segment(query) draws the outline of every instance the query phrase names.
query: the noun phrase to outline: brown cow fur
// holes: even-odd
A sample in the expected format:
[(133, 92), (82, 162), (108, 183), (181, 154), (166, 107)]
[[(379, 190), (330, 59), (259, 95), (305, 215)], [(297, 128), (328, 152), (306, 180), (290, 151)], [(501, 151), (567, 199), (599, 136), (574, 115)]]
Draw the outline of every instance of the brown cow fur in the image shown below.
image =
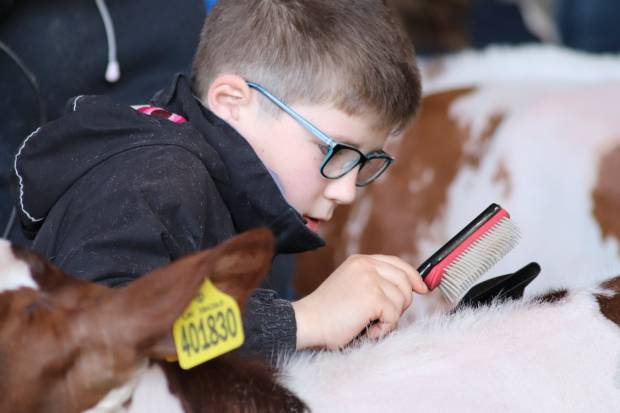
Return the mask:
[(568, 290), (560, 290), (556, 291), (553, 291), (543, 295), (535, 298), (534, 300), (537, 301), (544, 303), (555, 303), (561, 301), (566, 298), (568, 294)]
[(620, 277), (617, 277), (603, 284), (602, 287), (616, 292), (616, 294), (611, 297), (607, 295), (598, 295), (597, 300), (600, 306), (601, 312), (610, 320), (620, 326)]
[(603, 157), (600, 163), (597, 182), (592, 194), (593, 204), (593, 213), (600, 225), (604, 237), (608, 236), (612, 236), (620, 240), (620, 220), (618, 220), (618, 212), (620, 209), (619, 199), (620, 201), (620, 186), (617, 179), (620, 175), (620, 146), (612, 150)]
[[(187, 371), (172, 363), (160, 363), (169, 382), (171, 391), (179, 397), (185, 411), (192, 413), (198, 413), (202, 411), (225, 412), (235, 413), (240, 412), (304, 412), (308, 409), (299, 399), (288, 390), (273, 381), (277, 373), (272, 368), (257, 360), (235, 354), (229, 354)], [(197, 410), (195, 406), (200, 406), (201, 410)]]
[[(273, 239), (268, 230), (257, 230), (235, 238), (213, 249), (190, 256), (149, 274), (119, 290), (113, 290), (68, 277), (59, 269), (32, 252), (13, 247), (13, 254), (28, 264), (31, 274), (40, 289), (23, 288), (0, 292), (0, 380), (0, 412), (23, 413), (78, 413), (92, 407), (111, 390), (124, 384), (136, 373), (146, 358), (163, 359), (176, 354), (170, 332), (172, 325), (194, 296), (207, 275), (220, 290), (237, 299), (242, 310), (249, 294), (258, 284), (270, 266), (273, 250)], [(256, 361), (239, 360), (232, 354), (207, 364), (199, 369), (184, 372), (170, 364), (161, 364), (170, 377), (178, 377), (174, 383), (188, 412), (203, 411), (202, 401), (220, 411), (222, 406), (230, 406), (227, 411), (302, 411), (303, 403), (277, 384), (271, 370)], [(190, 385), (199, 375), (204, 382)]]

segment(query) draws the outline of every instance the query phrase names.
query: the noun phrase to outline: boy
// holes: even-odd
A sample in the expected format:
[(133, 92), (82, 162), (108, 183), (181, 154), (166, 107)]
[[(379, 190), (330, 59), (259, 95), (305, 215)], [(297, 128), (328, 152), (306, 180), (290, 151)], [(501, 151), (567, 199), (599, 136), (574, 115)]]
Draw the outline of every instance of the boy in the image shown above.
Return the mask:
[[(420, 84), (412, 50), (384, 3), (378, 0), (220, 0), (205, 24), (194, 62), (191, 86), (186, 78), (178, 74), (169, 87), (155, 95), (148, 115), (103, 97), (78, 97), (69, 102), (66, 117), (35, 130), (23, 143), (14, 161), (14, 193), (23, 227), (36, 235), (34, 246), (68, 272), (92, 281), (119, 286), (158, 266), (189, 253), (206, 248), (253, 227), (268, 226), (275, 232), (277, 253), (293, 253), (320, 247), (323, 243), (316, 232), (321, 223), (330, 219), (336, 206), (353, 202), (357, 186), (369, 184), (390, 165), (392, 158), (381, 150), (388, 136), (395, 135), (411, 120), (419, 102)], [(392, 329), (411, 301), (411, 291), (428, 291), (415, 269), (394, 256), (351, 256), (315, 292), (294, 303), (277, 299), (271, 291), (259, 290), (251, 297), (245, 321), (247, 350), (270, 354), (278, 351), (316, 347), (334, 348), (345, 345), (372, 321), (378, 320), (367, 333), (374, 338)]]

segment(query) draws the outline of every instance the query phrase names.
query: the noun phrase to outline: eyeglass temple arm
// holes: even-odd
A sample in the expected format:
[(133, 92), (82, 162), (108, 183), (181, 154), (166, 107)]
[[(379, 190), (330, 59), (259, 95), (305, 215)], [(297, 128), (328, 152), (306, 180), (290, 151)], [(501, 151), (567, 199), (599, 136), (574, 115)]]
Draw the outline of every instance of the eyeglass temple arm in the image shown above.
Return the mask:
[(255, 89), (266, 97), (303, 126), (332, 148), (338, 144), (334, 141), (319, 129), (310, 123), (272, 94), (261, 86), (251, 81), (246, 81), (248, 86)]

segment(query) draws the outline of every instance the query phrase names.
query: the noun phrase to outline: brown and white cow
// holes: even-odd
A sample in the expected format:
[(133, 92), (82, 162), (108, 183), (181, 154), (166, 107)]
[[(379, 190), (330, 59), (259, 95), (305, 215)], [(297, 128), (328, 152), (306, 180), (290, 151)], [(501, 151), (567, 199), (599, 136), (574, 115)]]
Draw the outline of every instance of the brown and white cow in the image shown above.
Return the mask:
[(620, 412), (620, 276), (593, 287), (556, 292), (526, 301), (503, 302), (477, 308), (461, 308), (448, 315), (440, 315), (406, 325), (402, 323), (397, 330), (378, 342), (364, 340), (342, 351), (300, 354), (283, 362), (281, 382), (307, 403), (313, 412), (483, 412), (489, 413), (546, 412)]
[[(562, 286), (582, 286), (620, 272), (620, 119), (617, 112), (620, 99), (620, 57), (587, 55), (547, 46), (527, 46), (518, 48), (497, 47), (481, 52), (465, 52), (423, 65), (425, 93), (417, 119), (402, 140), (391, 143), (389, 150), (395, 154), (396, 161), (387, 175), (362, 191), (353, 206), (337, 210), (334, 219), (323, 228), (327, 248), (299, 256), (297, 285), (302, 295), (311, 291), (349, 255), (356, 253), (381, 253), (398, 255), (418, 265), (491, 202), (498, 202), (511, 213), (523, 235), (520, 245), (486, 275), (491, 276), (514, 271), (533, 260), (541, 263), (542, 273), (528, 290), (531, 295)], [(425, 306), (434, 304), (432, 296), (418, 299), (413, 311), (425, 312)]]
[(273, 369), (259, 362), (233, 353), (221, 357), (188, 371), (181, 370), (177, 364), (161, 361), (176, 354), (171, 335), (172, 324), (196, 294), (206, 275), (221, 290), (232, 296), (243, 306), (251, 290), (257, 286), (271, 263), (273, 243), (271, 234), (266, 230), (259, 230), (236, 238), (214, 249), (185, 258), (143, 277), (125, 288), (113, 290), (71, 278), (35, 254), (0, 240), (0, 413), (18, 413), (191, 412), (213, 411), (250, 412), (304, 411), (305, 407), (296, 397), (275, 382)]
[(369, 411), (400, 411), (529, 412), (616, 412), (620, 406), (620, 277), (586, 288), (557, 292), (528, 301), (500, 303), (478, 308), (461, 308), (452, 313), (408, 324), (402, 323), (398, 330), (379, 341), (363, 339), (345, 350), (295, 354), (281, 359), (279, 374), (257, 362), (231, 355), (219, 357), (187, 372), (157, 359), (175, 354), (169, 334), (172, 324), (192, 297), (206, 274), (222, 289), (243, 303), (270, 263), (272, 237), (265, 231), (258, 230), (234, 239), (215, 249), (189, 257), (144, 277), (124, 289), (112, 290), (72, 279), (31, 252), (0, 243), (0, 412), (135, 412), (172, 413), (213, 411), (284, 412), (305, 410), (304, 402), (313, 412)]

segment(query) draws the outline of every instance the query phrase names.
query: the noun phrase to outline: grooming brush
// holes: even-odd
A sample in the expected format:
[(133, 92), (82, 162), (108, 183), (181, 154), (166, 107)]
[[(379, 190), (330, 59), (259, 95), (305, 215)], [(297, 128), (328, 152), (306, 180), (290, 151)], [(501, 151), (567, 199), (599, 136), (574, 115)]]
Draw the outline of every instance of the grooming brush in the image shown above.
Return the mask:
[(496, 204), (492, 204), (479, 215), (428, 259), (421, 264), (418, 271), (427, 285), (431, 290), (438, 287), (451, 304), (455, 305), (464, 294), (469, 290), (480, 277), (516, 246), (520, 238), (520, 232), (518, 228), (510, 219), (508, 212)]

